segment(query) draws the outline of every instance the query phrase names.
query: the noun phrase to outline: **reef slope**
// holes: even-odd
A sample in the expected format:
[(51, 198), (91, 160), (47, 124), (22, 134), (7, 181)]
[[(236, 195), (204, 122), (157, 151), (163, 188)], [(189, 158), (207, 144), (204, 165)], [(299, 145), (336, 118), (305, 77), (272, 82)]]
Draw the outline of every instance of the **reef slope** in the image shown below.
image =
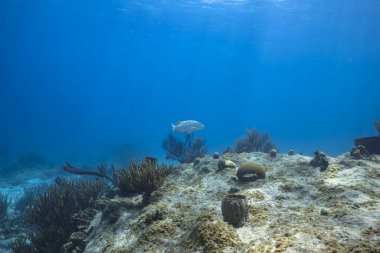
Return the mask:
[[(89, 253), (96, 252), (380, 252), (380, 156), (372, 156), (364, 160), (353, 160), (347, 153), (335, 158), (328, 157), (330, 164), (326, 171), (321, 171), (308, 165), (312, 157), (297, 155), (278, 155), (274, 159), (263, 153), (246, 153), (240, 154), (228, 153), (217, 159), (208, 156), (192, 163), (180, 165), (173, 174), (168, 177), (163, 187), (151, 196), (152, 203), (143, 208), (138, 204), (140, 196), (124, 198), (116, 197), (113, 201), (126, 203), (120, 210), (115, 222), (107, 222), (107, 217), (97, 219), (92, 226), (85, 252)], [(221, 202), (224, 196), (232, 192), (248, 196), (249, 222), (243, 227), (235, 228), (224, 222), (221, 212)], [(239, 182), (236, 177), (236, 168), (246, 161), (254, 161), (265, 165), (267, 178), (249, 182)], [(237, 167), (218, 169), (219, 159), (231, 160)]]

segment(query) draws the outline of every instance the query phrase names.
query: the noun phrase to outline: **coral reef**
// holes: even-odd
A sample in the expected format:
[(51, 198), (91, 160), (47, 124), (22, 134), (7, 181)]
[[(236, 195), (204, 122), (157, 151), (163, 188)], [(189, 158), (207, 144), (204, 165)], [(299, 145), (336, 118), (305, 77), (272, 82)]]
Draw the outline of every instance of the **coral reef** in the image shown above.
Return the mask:
[[(374, 155), (354, 160), (348, 152), (337, 157), (328, 157), (328, 167), (323, 173), (315, 169), (310, 169), (312, 157), (296, 155), (292, 156), (279, 154), (274, 160), (270, 155), (259, 152), (238, 154), (229, 152), (217, 159), (207, 156), (197, 159), (192, 163), (181, 164), (163, 183), (157, 190), (151, 192), (149, 204), (144, 203), (144, 194), (129, 194), (122, 196), (116, 188), (98, 198), (90, 190), (81, 190), (82, 194), (94, 196), (87, 198), (77, 198), (76, 187), (84, 188), (80, 184), (60, 179), (46, 191), (38, 194), (33, 205), (26, 205), (25, 218), (30, 211), (39, 214), (40, 222), (29, 222), (28, 230), (20, 230), (10, 222), (11, 212), (0, 228), (0, 240), (6, 234), (19, 235), (19, 239), (13, 241), (11, 248), (16, 252), (25, 253), (47, 252), (82, 253), (101, 252), (107, 253), (122, 252), (138, 253), (146, 252), (380, 252), (380, 224), (378, 220), (380, 213), (380, 156)], [(226, 169), (218, 170), (218, 163), (223, 163), (228, 160), (239, 168), (253, 161), (265, 172), (265, 180), (241, 183), (236, 176), (236, 169)], [(229, 221), (222, 209), (223, 203), (238, 204), (233, 206), (239, 213), (242, 206), (248, 215), (244, 226), (232, 225), (239, 222)], [(145, 163), (158, 165), (154, 158), (146, 158)], [(41, 200), (41, 196), (49, 196), (54, 194), (53, 206), (50, 197)], [(51, 188), (58, 188), (60, 193), (55, 195)], [(242, 195), (243, 197), (226, 196), (230, 193)], [(131, 185), (132, 192), (140, 193)], [(0, 243), (0, 252), (5, 249)], [(33, 233), (26, 233), (31, 229)]]
[[(378, 252), (380, 243), (379, 202), (380, 195), (379, 182), (380, 156), (372, 155), (364, 160), (356, 160), (345, 154), (335, 158), (329, 157), (329, 165), (324, 173), (309, 168), (312, 157), (295, 155), (278, 155), (275, 160), (267, 154), (258, 153), (226, 153), (218, 160), (208, 156), (197, 160), (193, 163), (181, 164), (171, 176), (166, 178), (164, 185), (152, 194), (155, 200), (148, 205), (140, 205), (141, 195), (134, 195), (108, 200), (108, 202), (117, 202), (115, 209), (102, 212), (103, 219), (99, 226), (90, 233), (84, 253), (97, 252), (129, 252), (133, 253), (146, 252), (355, 252)], [(228, 192), (246, 196), (249, 216), (244, 227), (235, 227), (224, 221), (221, 209), (221, 203)], [(266, 180), (242, 183), (232, 179), (236, 177), (235, 169), (216, 170), (219, 160), (229, 160), (239, 167), (250, 161), (255, 161), (265, 168)], [(107, 216), (115, 214), (115, 221), (109, 224)], [(211, 173), (202, 173), (207, 168)]]
[(268, 133), (260, 133), (258, 130), (254, 129), (249, 129), (246, 134), (246, 135), (240, 138), (236, 143), (236, 147), (235, 149), (237, 153), (250, 152), (263, 152), (267, 153), (272, 149), (276, 149), (276, 146), (271, 142), (270, 137)]
[(0, 218), (1, 218), (7, 215), (8, 207), (10, 203), (10, 200), (4, 195), (0, 193)]
[(329, 162), (325, 153), (319, 151), (315, 151), (317, 152), (314, 152), (314, 158), (310, 161), (310, 165), (315, 168), (319, 167), (321, 171), (325, 171), (327, 168), (329, 164)]
[(221, 207), (222, 213), (224, 220), (225, 221), (233, 225), (234, 226), (239, 227), (244, 226), (244, 225), (248, 220), (249, 216), (248, 215), (248, 204), (247, 197), (243, 195), (227, 195), (222, 201)]
[(123, 195), (127, 195), (133, 193), (146, 193), (144, 194), (149, 195), (154, 191), (158, 189), (164, 182), (165, 178), (174, 170), (173, 166), (168, 166), (164, 164), (159, 165), (156, 160), (149, 158), (145, 158), (141, 163), (131, 162), (129, 166), (129, 171), (122, 167), (116, 174), (117, 181), (120, 191)]
[(295, 155), (295, 152), (293, 150), (289, 150), (288, 153), (289, 156)]
[(361, 145), (357, 145), (359, 146), (354, 146), (351, 151), (350, 154), (354, 159), (363, 159), (369, 156), (370, 155), (368, 151), (365, 146)]
[(194, 138), (192, 134), (185, 134), (185, 142), (177, 138), (171, 133), (162, 141), (162, 146), (166, 153), (166, 159), (176, 160), (182, 163), (190, 163), (194, 161), (198, 157), (204, 157), (207, 152), (206, 142), (197, 137)]
[(220, 156), (218, 152), (214, 152), (213, 155), (214, 160), (215, 159), (219, 159)]
[(237, 177), (238, 177), (240, 181), (254, 181), (258, 179), (265, 179), (265, 169), (263, 165), (255, 162), (250, 161), (243, 164), (238, 168), (237, 173)]

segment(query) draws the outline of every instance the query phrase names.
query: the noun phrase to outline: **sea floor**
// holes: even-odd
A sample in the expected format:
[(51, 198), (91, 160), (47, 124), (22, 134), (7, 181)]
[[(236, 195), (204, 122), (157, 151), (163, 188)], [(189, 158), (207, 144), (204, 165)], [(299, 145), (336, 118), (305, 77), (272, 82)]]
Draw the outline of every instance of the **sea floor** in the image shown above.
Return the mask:
[[(142, 195), (126, 197), (103, 198), (99, 201), (113, 207), (111, 220), (109, 210), (98, 211), (81, 238), (86, 244), (84, 252), (88, 253), (103, 252), (281, 252), (380, 252), (380, 156), (374, 155), (364, 159), (352, 159), (348, 153), (334, 158), (328, 157), (329, 165), (326, 171), (321, 171), (308, 165), (312, 157), (300, 155), (291, 155), (279, 154), (273, 158), (263, 153), (227, 153), (218, 159), (208, 156), (197, 159), (195, 163), (179, 165), (173, 174), (168, 176), (163, 186), (150, 197), (150, 204), (144, 206)], [(248, 198), (249, 220), (244, 226), (236, 228), (223, 221), (221, 210), (221, 201), (228, 193), (243, 194)], [(236, 176), (236, 168), (248, 161), (253, 161), (263, 164), (266, 170), (266, 178), (250, 182), (240, 182)], [(218, 160), (228, 160), (234, 163), (235, 168), (218, 169)]]
[[(240, 154), (228, 153), (219, 159), (231, 160), (238, 167), (243, 163), (251, 160), (264, 164), (266, 168), (266, 178), (252, 182), (239, 182), (236, 178), (236, 168), (228, 168), (219, 171), (217, 165), (219, 160), (208, 156), (193, 163), (180, 165), (175, 174), (170, 176), (163, 187), (155, 194), (153, 203), (142, 209), (136, 209), (132, 203), (136, 201), (136, 197), (122, 200), (117, 198), (111, 201), (127, 202), (119, 220), (113, 225), (99, 223), (90, 236), (85, 252), (271, 252), (380, 252), (380, 156), (373, 156), (364, 160), (353, 160), (346, 154), (333, 158), (329, 158), (330, 164), (327, 170), (323, 172), (308, 165), (312, 157), (297, 155), (279, 155), (274, 159), (263, 153), (249, 153)], [(249, 198), (249, 221), (244, 227), (234, 228), (223, 221), (221, 210), (221, 201), (228, 193), (237, 191)]]

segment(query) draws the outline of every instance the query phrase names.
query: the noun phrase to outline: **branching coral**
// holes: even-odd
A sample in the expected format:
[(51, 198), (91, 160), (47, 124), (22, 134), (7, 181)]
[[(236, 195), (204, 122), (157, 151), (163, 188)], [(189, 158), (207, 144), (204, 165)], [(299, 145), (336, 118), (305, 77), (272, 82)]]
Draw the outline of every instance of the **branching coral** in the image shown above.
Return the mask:
[(155, 159), (149, 158), (145, 158), (141, 163), (131, 162), (129, 166), (129, 171), (122, 167), (119, 171), (115, 172), (119, 188), (122, 194), (139, 193), (144, 193), (149, 195), (156, 190), (163, 184), (166, 177), (168, 175), (174, 170), (173, 166), (166, 166), (165, 164), (159, 165)]
[(190, 163), (194, 161), (198, 157), (204, 157), (208, 150), (207, 151), (206, 142), (197, 137), (193, 138), (193, 134), (186, 134), (184, 141), (175, 137), (171, 132), (162, 142), (162, 146), (166, 152), (166, 158), (179, 161), (181, 163)]
[(63, 169), (67, 172), (74, 174), (81, 175), (91, 175), (103, 178), (105, 178), (115, 184), (115, 183), (114, 179), (108, 176), (107, 173), (106, 166), (102, 164), (98, 166), (98, 171), (88, 170), (83, 170), (75, 167), (68, 163), (66, 163), (63, 167)]
[(35, 251), (30, 243), (30, 239), (29, 238), (24, 236), (21, 236), (13, 240), (7, 245), (9, 249), (10, 249), (15, 253), (34, 253), (37, 251)]
[(74, 214), (88, 207), (92, 201), (96, 199), (105, 187), (101, 181), (68, 181), (58, 177), (55, 184), (49, 187), (46, 192), (39, 195), (31, 206), (26, 210), (25, 217), (26, 222), (33, 227), (33, 233), (29, 234), (30, 245), (23, 245), (29, 248), (33, 252), (60, 252), (61, 247), (68, 239), (70, 234), (74, 232), (76, 228), (72, 221), (72, 218)]
[(236, 143), (236, 152), (239, 153), (248, 152), (246, 153), (253, 152), (263, 152), (268, 153), (272, 149), (276, 149), (276, 146), (271, 142), (270, 137), (268, 133), (260, 133), (258, 130), (254, 129), (249, 129), (246, 134), (246, 135), (240, 138)]
[(15, 200), (14, 204), (15, 208), (16, 211), (21, 212), (25, 211), (25, 210), (31, 206), (38, 196), (44, 192), (48, 189), (48, 185), (46, 184), (39, 184), (32, 186), (26, 187), (25, 186), (23, 195)]

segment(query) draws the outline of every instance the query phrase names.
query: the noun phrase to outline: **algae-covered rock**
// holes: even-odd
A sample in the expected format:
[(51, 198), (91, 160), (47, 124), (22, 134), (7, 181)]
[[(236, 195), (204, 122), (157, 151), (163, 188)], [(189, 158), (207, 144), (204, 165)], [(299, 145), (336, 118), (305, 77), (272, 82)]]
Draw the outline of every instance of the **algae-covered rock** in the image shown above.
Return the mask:
[(273, 148), (269, 151), (269, 153), (270, 157), (275, 158), (277, 155), (277, 150)]
[(235, 163), (231, 162), (233, 161), (228, 160), (220, 159), (217, 165), (218, 169), (218, 170), (222, 170), (228, 168), (235, 168)]
[(134, 229), (135, 230), (141, 230), (150, 225), (155, 221), (164, 220), (168, 212), (168, 208), (165, 202), (158, 202), (156, 203), (148, 206), (143, 209), (140, 214), (136, 219), (136, 220), (131, 223), (131, 225)]
[[(163, 220), (159, 220), (153, 223), (144, 230), (139, 239), (138, 245), (139, 244), (141, 244), (148, 248), (145, 249), (147, 250), (152, 250), (156, 247), (158, 246), (162, 247), (165, 243), (166, 240), (172, 237), (176, 229), (176, 227), (170, 219), (167, 219)], [(149, 242), (149, 245), (146, 243)]]
[(258, 163), (254, 162), (247, 162), (243, 164), (242, 164), (237, 171), (237, 177), (238, 177), (240, 181), (254, 181), (258, 179), (265, 179), (265, 170), (264, 166)]
[(213, 217), (206, 215), (199, 217), (196, 221), (195, 225), (190, 235), (190, 244), (192, 244), (198, 248), (202, 248), (203, 252), (207, 252), (214, 253), (223, 252), (224, 248), (229, 247), (236, 247), (240, 241), (235, 231), (232, 226), (222, 221), (218, 220), (214, 220)]
[(351, 157), (355, 159), (363, 159), (369, 157), (370, 154), (369, 153), (366, 147), (362, 145), (358, 145), (353, 147), (350, 153)]
[(319, 167), (321, 171), (325, 171), (327, 168), (329, 164), (329, 162), (325, 153), (318, 151), (314, 152), (315, 155), (314, 158), (310, 161), (310, 165), (315, 168), (318, 167)]

